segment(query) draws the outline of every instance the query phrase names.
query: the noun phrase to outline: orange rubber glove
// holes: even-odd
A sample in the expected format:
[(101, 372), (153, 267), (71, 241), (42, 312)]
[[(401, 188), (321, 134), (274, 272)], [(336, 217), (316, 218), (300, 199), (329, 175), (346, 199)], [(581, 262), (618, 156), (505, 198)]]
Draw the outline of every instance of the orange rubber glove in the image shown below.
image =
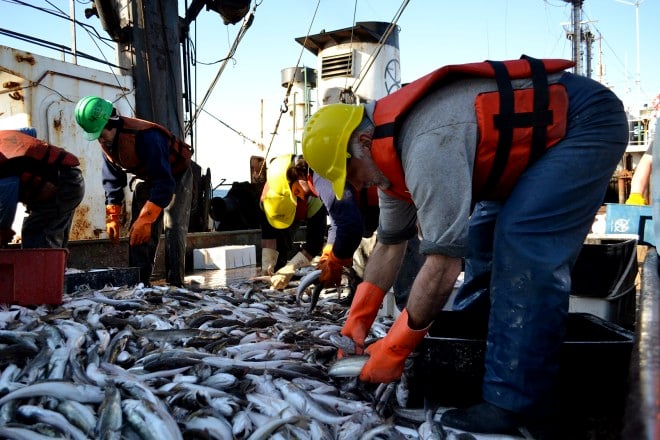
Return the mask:
[(106, 205), (106, 230), (108, 237), (113, 244), (117, 244), (119, 241), (120, 233), (122, 205)]
[(11, 242), (15, 234), (15, 232), (10, 228), (0, 228), (0, 248), (2, 248), (7, 246), (9, 242)]
[(319, 282), (325, 287), (333, 287), (341, 284), (342, 269), (346, 266), (347, 267), (352, 265), (352, 257), (343, 259), (337, 258), (332, 251), (333, 247), (330, 243), (324, 247), (322, 255), (316, 268), (322, 271), (319, 277)]
[(162, 211), (162, 208), (151, 202), (148, 200), (141, 210), (139, 216), (131, 227), (130, 232), (130, 240), (129, 242), (131, 246), (142, 244), (148, 242), (151, 236), (151, 226), (158, 218)]
[(406, 359), (411, 352), (421, 343), (429, 329), (430, 325), (423, 329), (419, 330), (414, 330), (409, 327), (408, 322), (408, 314), (405, 308), (388, 332), (383, 338), (367, 347), (366, 351), (369, 355), (369, 358), (363, 367), (360, 374), (360, 380), (367, 382), (382, 383), (388, 383), (400, 379), (404, 369)]
[[(364, 342), (369, 331), (375, 319), (385, 294), (383, 290), (374, 284), (366, 281), (359, 284), (354, 295), (347, 319), (341, 331), (342, 335), (350, 337), (356, 344), (356, 354), (362, 354), (364, 350)], [(338, 350), (338, 359), (344, 356), (343, 350)]]

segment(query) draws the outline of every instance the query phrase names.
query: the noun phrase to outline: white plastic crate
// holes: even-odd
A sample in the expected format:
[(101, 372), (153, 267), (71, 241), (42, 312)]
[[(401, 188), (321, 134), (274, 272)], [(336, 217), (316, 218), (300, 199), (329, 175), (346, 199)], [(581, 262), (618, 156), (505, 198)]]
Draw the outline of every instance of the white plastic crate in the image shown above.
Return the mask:
[(224, 246), (212, 248), (193, 249), (194, 270), (213, 269), (230, 269), (240, 267), (251, 266), (256, 264), (256, 249), (254, 245), (236, 245), (232, 246)]

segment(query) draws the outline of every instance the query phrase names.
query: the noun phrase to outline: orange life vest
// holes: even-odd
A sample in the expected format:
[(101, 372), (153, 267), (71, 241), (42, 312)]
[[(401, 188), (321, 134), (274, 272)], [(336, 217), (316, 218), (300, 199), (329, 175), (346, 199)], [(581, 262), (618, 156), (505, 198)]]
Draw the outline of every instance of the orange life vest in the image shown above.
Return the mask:
[(78, 158), (65, 150), (33, 137), (14, 130), (1, 130), (0, 135), (0, 177), (6, 177), (12, 175), (18, 175), (20, 179), (19, 200), (24, 203), (50, 200), (54, 197), (58, 183), (58, 167), (75, 167), (80, 165)]
[[(477, 146), (473, 171), (472, 194), (473, 202), (481, 200), (501, 200), (507, 196), (524, 170), (546, 150), (557, 143), (565, 135), (568, 98), (564, 87), (558, 84), (548, 85), (547, 74), (560, 72), (575, 65), (572, 61), (557, 59), (538, 60), (524, 56), (520, 59), (500, 62), (493, 61), (445, 66), (432, 72), (377, 101), (373, 115), (375, 127), (371, 151), (374, 161), (392, 184), (386, 192), (392, 196), (412, 202), (411, 196), (406, 186), (402, 165), (395, 147), (395, 139), (406, 113), (425, 95), (455, 80), (475, 77), (496, 78), (498, 91), (479, 94), (474, 102), (479, 130), (479, 142)], [(511, 79), (532, 78), (533, 88), (513, 90)]]
[(160, 125), (140, 119), (132, 118), (120, 117), (122, 124), (117, 133), (118, 139), (114, 144), (112, 149), (108, 149), (102, 146), (104, 153), (113, 164), (117, 165), (143, 179), (146, 173), (146, 165), (142, 163), (137, 155), (135, 145), (137, 134), (148, 129), (156, 129), (169, 139), (169, 162), (174, 176), (179, 175), (190, 166), (192, 154), (192, 148), (172, 134), (170, 131)]

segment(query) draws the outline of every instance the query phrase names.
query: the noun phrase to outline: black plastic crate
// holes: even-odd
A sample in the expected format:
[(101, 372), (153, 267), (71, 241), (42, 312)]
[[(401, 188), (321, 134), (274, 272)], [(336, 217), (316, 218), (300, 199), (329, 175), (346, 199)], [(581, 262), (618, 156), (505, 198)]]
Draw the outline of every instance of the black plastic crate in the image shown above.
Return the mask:
[[(559, 393), (562, 405), (569, 411), (573, 410), (585, 414), (617, 414), (623, 410), (627, 388), (629, 366), (634, 337), (632, 332), (596, 316), (584, 313), (569, 313), (566, 338), (562, 350), (562, 363), (560, 369)], [(429, 333), (416, 350), (410, 377), (410, 390), (409, 407), (421, 407), (425, 398), (443, 406), (466, 406), (480, 401), (486, 343), (487, 325), (486, 321), (477, 321), (474, 316), (465, 312), (443, 311), (436, 320)]]

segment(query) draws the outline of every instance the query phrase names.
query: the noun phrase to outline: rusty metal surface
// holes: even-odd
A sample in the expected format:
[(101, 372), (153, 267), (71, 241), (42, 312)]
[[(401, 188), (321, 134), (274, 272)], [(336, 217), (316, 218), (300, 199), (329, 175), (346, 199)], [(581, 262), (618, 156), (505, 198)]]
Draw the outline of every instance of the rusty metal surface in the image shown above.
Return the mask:
[[(0, 45), (0, 129), (12, 129), (31, 126), (36, 129), (38, 138), (65, 149), (78, 157), (85, 182), (85, 195), (81, 204), (76, 211), (70, 236), (71, 240), (106, 238), (105, 225), (105, 198), (101, 181), (101, 169), (102, 157), (98, 142), (86, 140), (74, 117), (75, 104), (81, 98), (88, 95), (97, 95), (113, 101), (121, 114), (130, 116), (134, 107), (132, 76), (114, 74), (42, 56)], [(17, 216), (18, 223), (13, 228), (20, 235), (21, 217)], [(127, 202), (130, 207), (131, 192), (125, 191)]]

